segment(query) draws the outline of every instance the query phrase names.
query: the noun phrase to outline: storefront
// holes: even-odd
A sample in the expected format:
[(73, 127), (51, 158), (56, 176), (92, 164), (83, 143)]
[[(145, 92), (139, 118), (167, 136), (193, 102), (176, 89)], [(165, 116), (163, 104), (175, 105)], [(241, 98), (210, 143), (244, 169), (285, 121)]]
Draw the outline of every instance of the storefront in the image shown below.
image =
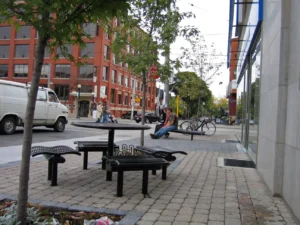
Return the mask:
[[(263, 12), (262, 9), (263, 5), (263, 1), (261, 0), (255, 2), (239, 1), (235, 1), (231, 0), (230, 5), (230, 22), (228, 44), (234, 36), (239, 38), (239, 42), (238, 51), (236, 51), (238, 61), (236, 70), (237, 72), (237, 83), (238, 87), (237, 89), (236, 118), (240, 125), (240, 128), (238, 136), (244, 148), (249, 154), (253, 161), (256, 162), (258, 137), (259, 117), (260, 84), (261, 70), (261, 28)], [(229, 46), (228, 53), (228, 59), (230, 59), (232, 52)], [(233, 21), (235, 17), (237, 21)]]

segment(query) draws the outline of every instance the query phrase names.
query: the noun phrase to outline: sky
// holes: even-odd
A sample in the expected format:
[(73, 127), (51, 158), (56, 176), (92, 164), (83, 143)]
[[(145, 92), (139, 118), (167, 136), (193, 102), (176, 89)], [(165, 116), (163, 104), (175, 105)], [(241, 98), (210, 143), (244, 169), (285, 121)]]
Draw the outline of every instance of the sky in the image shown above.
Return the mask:
[[(185, 12), (192, 11), (196, 16), (196, 18), (186, 19), (181, 22), (180, 26), (189, 25), (194, 25), (200, 30), (208, 44), (214, 43), (216, 51), (222, 60), (225, 62), (220, 71), (220, 75), (214, 77), (213, 82), (209, 87), (215, 97), (226, 97), (226, 91), (229, 81), (229, 71), (226, 66), (227, 58), (226, 59), (227, 51), (228, 34), (229, 16), (229, 0), (178, 0), (178, 5), (180, 12)], [(180, 47), (184, 46), (185, 47), (190, 44), (181, 37), (176, 38), (176, 42), (171, 45), (171, 59), (175, 59), (180, 56), (181, 51)]]

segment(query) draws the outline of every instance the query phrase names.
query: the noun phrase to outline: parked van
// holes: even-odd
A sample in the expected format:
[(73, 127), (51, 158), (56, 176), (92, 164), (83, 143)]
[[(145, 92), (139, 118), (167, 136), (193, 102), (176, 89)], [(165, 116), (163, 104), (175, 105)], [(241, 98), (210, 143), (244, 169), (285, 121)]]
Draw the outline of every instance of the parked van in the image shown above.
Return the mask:
[[(0, 80), (0, 132), (6, 134), (12, 134), (16, 131), (16, 126), (24, 126), (25, 115), (29, 94), (30, 89), (30, 85), (22, 83), (14, 82), (10, 81)], [(68, 108), (62, 105), (59, 101), (54, 91), (47, 88), (39, 87), (36, 103), (33, 124), (33, 126), (45, 126), (48, 128), (53, 128), (57, 132), (63, 132), (68, 121)]]

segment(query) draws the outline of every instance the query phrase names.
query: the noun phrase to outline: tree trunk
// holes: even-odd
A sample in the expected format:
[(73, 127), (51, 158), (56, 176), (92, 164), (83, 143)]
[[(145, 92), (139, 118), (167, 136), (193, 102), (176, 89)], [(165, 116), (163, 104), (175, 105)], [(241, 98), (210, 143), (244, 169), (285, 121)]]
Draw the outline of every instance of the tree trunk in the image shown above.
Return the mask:
[[(145, 111), (146, 103), (145, 105), (146, 99), (146, 90), (147, 92), (146, 83), (147, 85), (146, 77), (147, 75), (145, 70), (143, 73), (142, 81), (143, 83), (143, 91), (142, 108), (142, 125), (146, 124), (145, 123)], [(141, 146), (144, 146), (144, 130), (141, 130), (141, 134), (140, 143)]]
[(47, 38), (41, 39), (39, 38), (35, 57), (34, 71), (31, 84), (27, 105), (25, 116), (25, 121), (22, 152), (22, 157), (20, 170), (19, 181), (19, 186), (17, 208), (17, 219), (20, 223), (20, 225), (27, 225), (27, 209), (28, 193), (28, 189), (30, 166), (31, 149), (32, 141), (32, 131), (34, 114), (37, 94), (40, 80), (40, 76), (43, 63), (44, 59), (44, 54), (47, 43)]

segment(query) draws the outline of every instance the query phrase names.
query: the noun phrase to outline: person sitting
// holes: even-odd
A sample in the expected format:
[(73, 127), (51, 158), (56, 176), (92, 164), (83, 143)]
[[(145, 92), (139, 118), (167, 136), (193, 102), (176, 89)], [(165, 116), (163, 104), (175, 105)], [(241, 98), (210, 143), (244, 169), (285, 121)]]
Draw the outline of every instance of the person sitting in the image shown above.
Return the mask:
[(155, 134), (150, 134), (151, 138), (154, 139), (158, 139), (166, 134), (171, 131), (177, 129), (177, 119), (176, 115), (171, 112), (173, 112), (172, 108), (168, 107), (164, 110), (166, 110), (166, 121), (163, 127), (158, 130)]

